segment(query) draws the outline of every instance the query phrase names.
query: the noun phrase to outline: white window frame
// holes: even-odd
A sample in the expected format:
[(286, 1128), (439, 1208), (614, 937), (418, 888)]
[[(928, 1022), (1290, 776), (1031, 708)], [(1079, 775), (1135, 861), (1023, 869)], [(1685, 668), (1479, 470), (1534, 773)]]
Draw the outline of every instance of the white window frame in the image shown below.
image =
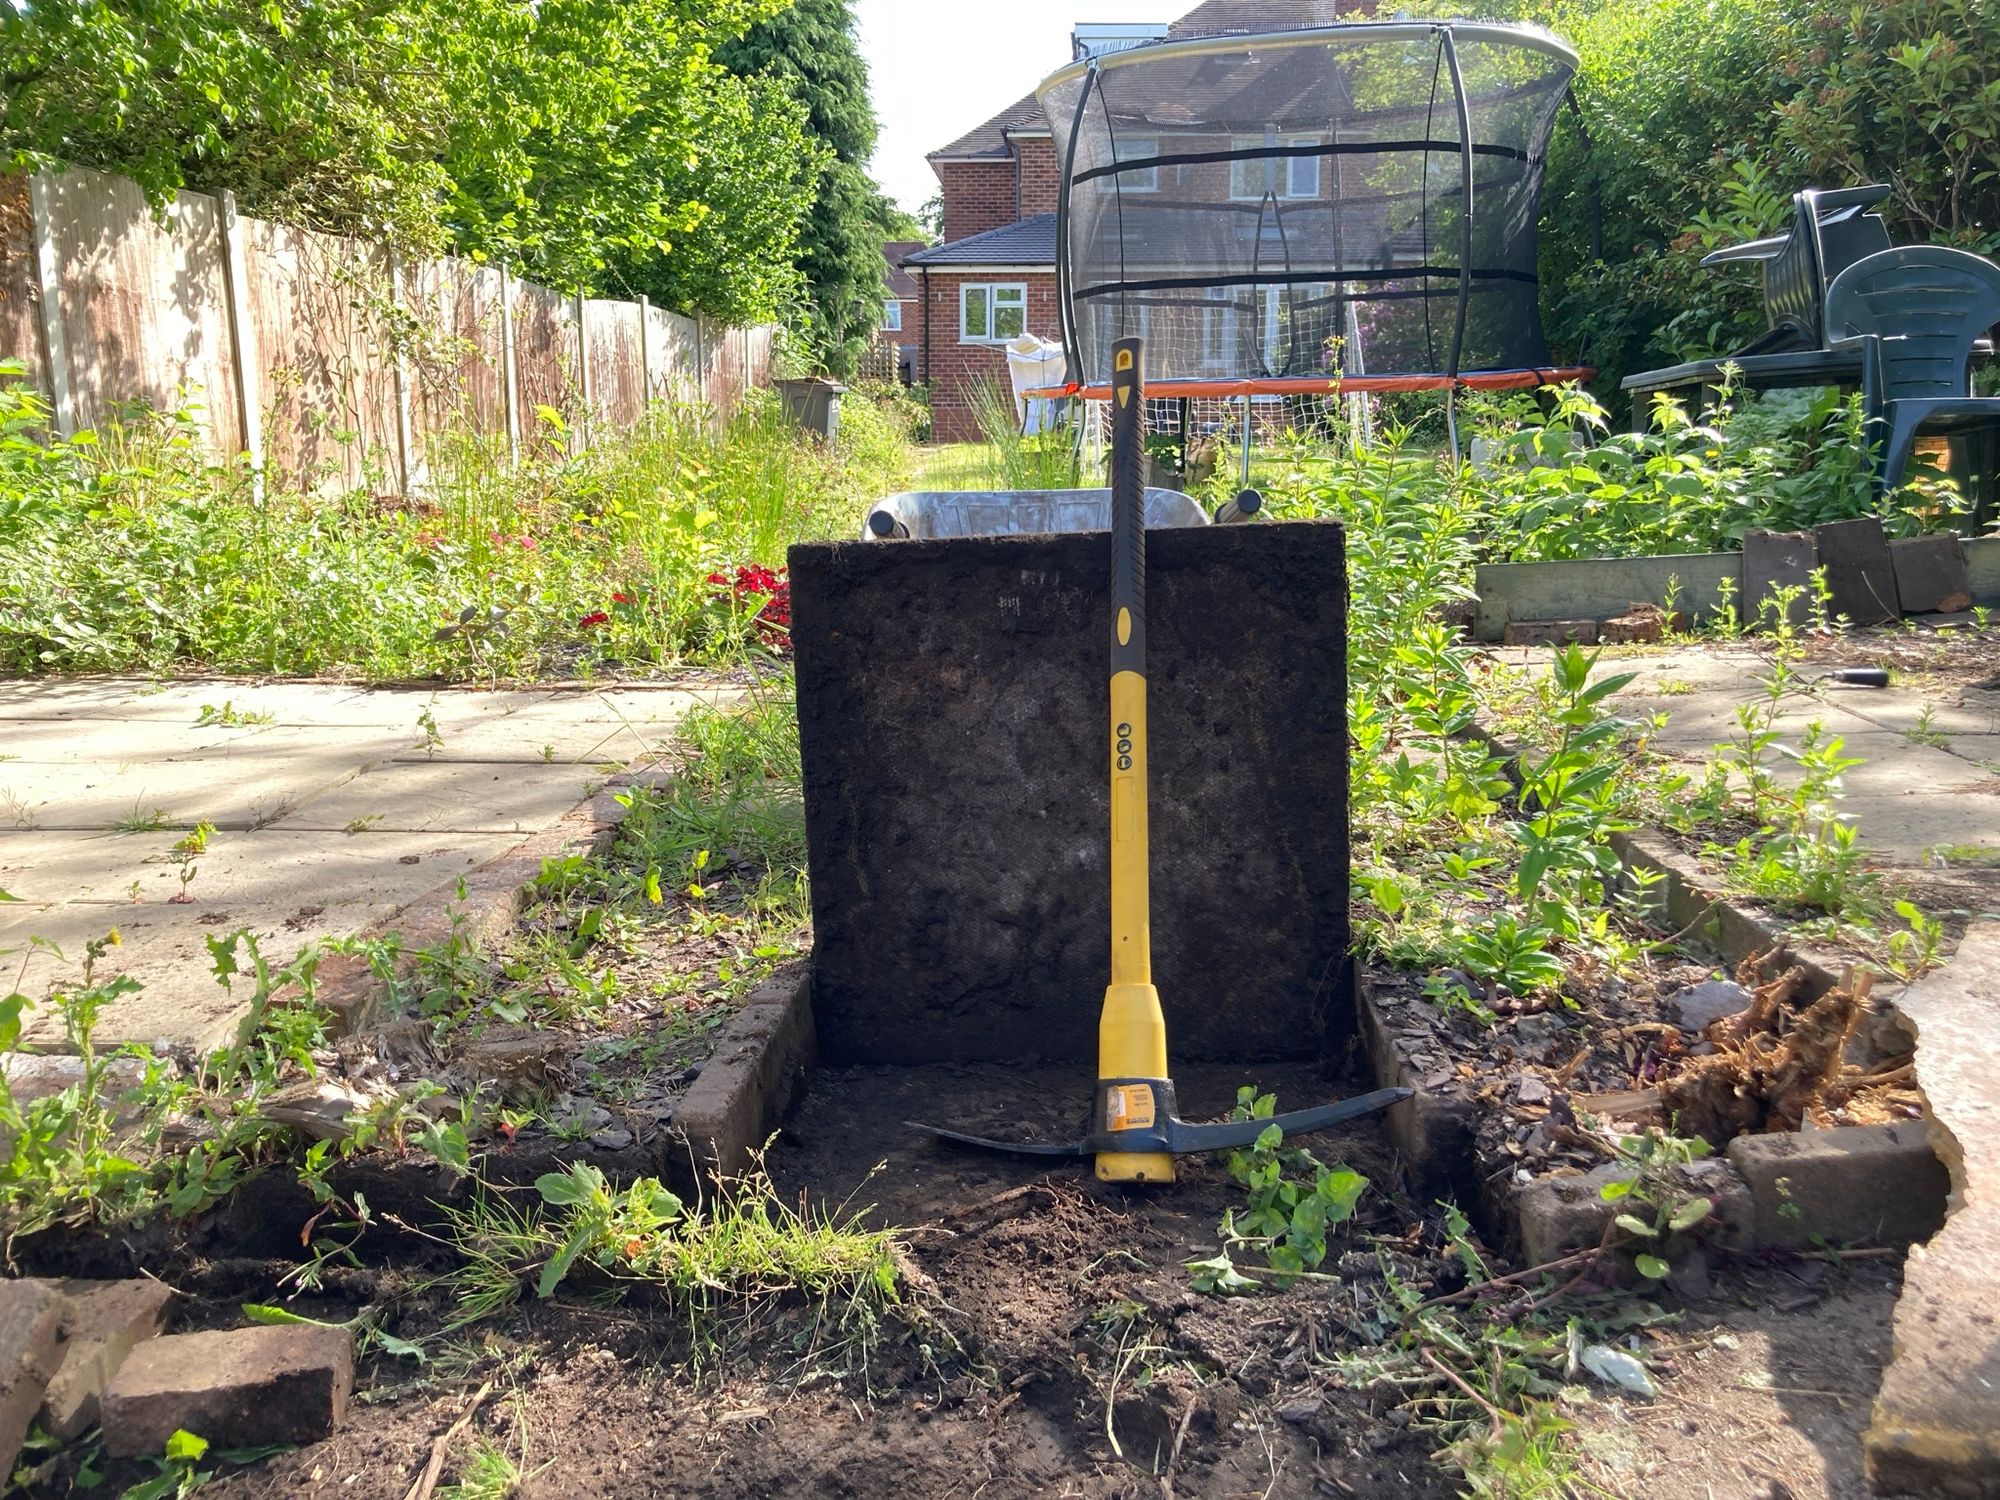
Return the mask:
[(900, 298), (885, 298), (883, 320), (881, 326), (881, 331), (902, 332), (902, 303)]
[[(1280, 201), (1300, 201), (1317, 199), (1321, 193), (1322, 158), (1315, 156), (1298, 156), (1282, 159), (1264, 158), (1230, 161), (1230, 201), (1260, 201), (1268, 191), (1276, 191), (1276, 169), (1282, 164), (1284, 170), (1283, 191), (1275, 192)], [(1320, 143), (1320, 137), (1311, 133), (1267, 134), (1263, 136), (1234, 136), (1231, 141), (1231, 151), (1249, 150), (1270, 146), (1296, 146)], [(1263, 185), (1253, 191), (1246, 188), (1240, 179), (1248, 169), (1258, 169)]]
[[(1123, 193), (1144, 194), (1158, 193), (1159, 168), (1154, 166), (1141, 171), (1122, 171), (1105, 179), (1108, 184), (1113, 184)], [(1117, 142), (1117, 161), (1142, 160), (1160, 155), (1160, 142), (1158, 138), (1121, 138)]]
[[(1027, 287), (1025, 283), (967, 283), (960, 286), (961, 344), (1004, 345), (1027, 331)], [(980, 293), (984, 301), (986, 333), (972, 334), (966, 314), (972, 293)], [(1021, 326), (1015, 333), (1000, 334), (996, 326), (999, 314), (1003, 306), (1009, 309), (1019, 306)]]

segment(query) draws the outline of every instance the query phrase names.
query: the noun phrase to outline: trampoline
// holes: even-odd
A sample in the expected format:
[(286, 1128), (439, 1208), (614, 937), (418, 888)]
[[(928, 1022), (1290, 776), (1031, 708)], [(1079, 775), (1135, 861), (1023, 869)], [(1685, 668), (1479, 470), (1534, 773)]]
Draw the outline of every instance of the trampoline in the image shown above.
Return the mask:
[(1577, 63), (1573, 50), (1549, 32), (1525, 26), (1454, 21), (1357, 23), (1260, 35), (1146, 45), (1076, 63), (1047, 78), (1039, 90), (1059, 161), (1058, 280), (1068, 380), (1032, 395), (1108, 400), (1110, 348), (1119, 337), (1143, 337), (1148, 398), (1242, 398), (1246, 445), (1252, 399), (1395, 391), (1530, 388), (1593, 376), (1592, 368), (1550, 365), (1540, 318), (1537, 277), (1538, 225), (1546, 147)]

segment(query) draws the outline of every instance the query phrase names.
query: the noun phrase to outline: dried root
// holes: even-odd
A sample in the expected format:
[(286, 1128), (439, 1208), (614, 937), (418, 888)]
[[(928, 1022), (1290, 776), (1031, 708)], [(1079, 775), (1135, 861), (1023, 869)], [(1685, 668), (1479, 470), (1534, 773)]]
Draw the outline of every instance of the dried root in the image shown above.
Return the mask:
[(1754, 991), (1752, 1003), (1744, 1012), (1712, 1022), (1703, 1035), (1718, 1049), (1712, 1054), (1689, 1059), (1660, 1089), (1662, 1107), (1679, 1134), (1701, 1136), (1718, 1149), (1739, 1134), (1798, 1130), (1807, 1118), (1823, 1119), (1827, 1112), (1846, 1104), (1862, 1078), (1845, 1064), (1845, 1051), (1866, 1013), (1874, 975), (1848, 973), (1842, 984), (1798, 1011), (1794, 1004), (1807, 976), (1796, 966), (1760, 983), (1760, 958), (1752, 958), (1739, 969), (1738, 981)]

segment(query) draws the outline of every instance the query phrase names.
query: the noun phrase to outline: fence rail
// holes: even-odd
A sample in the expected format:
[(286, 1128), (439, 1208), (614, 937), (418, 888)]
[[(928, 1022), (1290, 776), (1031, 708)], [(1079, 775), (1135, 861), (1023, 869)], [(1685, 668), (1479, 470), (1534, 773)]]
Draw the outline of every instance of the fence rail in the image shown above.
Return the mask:
[(246, 455), (254, 468), (283, 482), (421, 490), (433, 448), (460, 434), (505, 441), (512, 452), (583, 449), (596, 437), (637, 425), (652, 400), (699, 400), (727, 414), (752, 386), (769, 384), (772, 328), (726, 329), (638, 302), (567, 296), (518, 279), (505, 268), (452, 259), (413, 262), (367, 242), (237, 215), (231, 194), (181, 193), (157, 216), (132, 181), (79, 168), (65, 173), (0, 176), (0, 358), (21, 360), (49, 401), (61, 435), (101, 426), (134, 404), (161, 410), (196, 405), (201, 431), (218, 461)]

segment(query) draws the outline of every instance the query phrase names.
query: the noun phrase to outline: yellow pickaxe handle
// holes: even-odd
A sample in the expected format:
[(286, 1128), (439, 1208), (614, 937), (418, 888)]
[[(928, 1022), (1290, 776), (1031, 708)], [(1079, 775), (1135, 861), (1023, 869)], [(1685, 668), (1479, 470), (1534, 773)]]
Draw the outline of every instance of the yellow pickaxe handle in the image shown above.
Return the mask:
[[(1113, 344), (1111, 431), (1112, 640), (1110, 668), (1111, 976), (1100, 1018), (1099, 1079), (1165, 1080), (1168, 1076), (1164, 1019), (1150, 970), (1145, 623), (1145, 481), (1143, 341), (1128, 337)], [(1103, 1181), (1171, 1182), (1174, 1170), (1171, 1154), (1108, 1152), (1096, 1156), (1096, 1174)], [(1142, 1083), (1105, 1091), (1103, 1128), (1152, 1128), (1162, 1103)]]

